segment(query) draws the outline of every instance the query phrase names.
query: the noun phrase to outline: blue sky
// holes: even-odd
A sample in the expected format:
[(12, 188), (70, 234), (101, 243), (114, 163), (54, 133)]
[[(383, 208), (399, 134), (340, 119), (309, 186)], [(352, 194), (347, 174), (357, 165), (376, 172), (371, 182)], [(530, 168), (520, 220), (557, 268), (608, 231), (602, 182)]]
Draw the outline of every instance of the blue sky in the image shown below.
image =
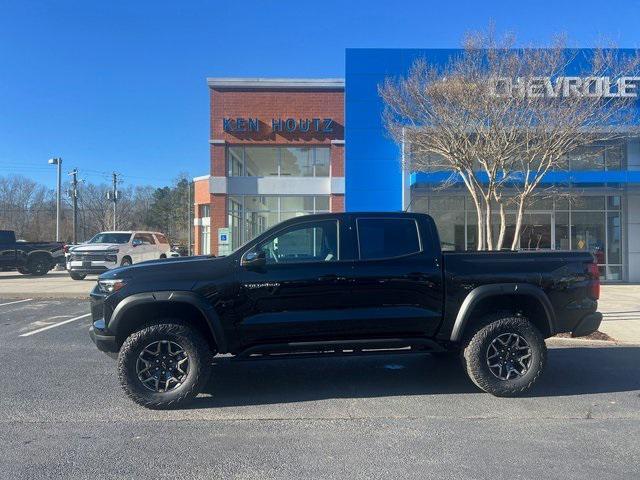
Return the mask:
[(20, 173), (47, 184), (54, 184), (54, 168), (45, 164), (50, 156), (63, 156), (65, 171), (78, 166), (82, 178), (97, 182), (105, 179), (104, 174), (115, 170), (123, 174), (124, 183), (163, 185), (182, 171), (194, 176), (208, 173), (208, 76), (289, 76), (340, 77), (344, 75), (344, 49), (362, 47), (458, 47), (465, 31), (485, 28), (491, 20), (499, 31), (514, 31), (522, 44), (542, 44), (558, 33), (566, 33), (572, 45), (586, 47), (612, 42), (621, 47), (640, 48), (640, 0), (617, 3), (594, 1), (515, 2), (463, 1), (294, 1), (195, 1), (0, 0), (0, 174)]

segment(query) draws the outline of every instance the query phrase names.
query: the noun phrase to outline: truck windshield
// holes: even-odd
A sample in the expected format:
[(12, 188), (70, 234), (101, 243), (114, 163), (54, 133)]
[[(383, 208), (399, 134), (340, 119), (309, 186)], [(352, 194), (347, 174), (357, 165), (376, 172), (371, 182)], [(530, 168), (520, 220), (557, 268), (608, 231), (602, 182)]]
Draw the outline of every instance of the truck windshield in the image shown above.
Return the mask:
[(131, 233), (99, 233), (86, 243), (107, 243), (124, 244), (128, 242), (131, 236)]

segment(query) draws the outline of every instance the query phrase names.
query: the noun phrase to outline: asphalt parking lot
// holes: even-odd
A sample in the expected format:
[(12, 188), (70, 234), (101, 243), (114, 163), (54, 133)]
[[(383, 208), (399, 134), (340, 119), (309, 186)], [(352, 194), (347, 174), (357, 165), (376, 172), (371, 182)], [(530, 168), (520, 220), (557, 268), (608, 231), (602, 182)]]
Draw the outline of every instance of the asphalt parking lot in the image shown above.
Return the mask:
[(0, 402), (0, 478), (128, 478), (143, 477), (174, 478), (481, 478), (638, 478), (640, 467), (640, 346), (554, 341), (546, 374), (528, 397), (512, 399), (495, 398), (477, 391), (454, 362), (437, 360), (427, 355), (253, 362), (216, 361), (207, 390), (187, 409), (172, 411), (148, 411), (132, 403), (122, 394), (116, 377), (114, 360), (96, 350), (88, 337), (88, 303), (76, 299), (32, 300), (0, 298), (0, 363), (4, 370)]

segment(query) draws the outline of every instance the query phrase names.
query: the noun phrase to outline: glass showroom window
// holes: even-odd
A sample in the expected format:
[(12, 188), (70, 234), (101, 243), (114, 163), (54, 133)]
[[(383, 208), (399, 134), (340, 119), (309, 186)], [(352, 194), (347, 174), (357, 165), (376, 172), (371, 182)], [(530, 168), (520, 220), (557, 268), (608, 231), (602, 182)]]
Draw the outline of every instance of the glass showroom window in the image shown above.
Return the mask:
[(623, 160), (625, 156), (625, 146), (620, 143), (614, 143), (607, 145), (595, 145), (579, 148), (568, 155), (568, 168), (571, 170), (619, 170), (623, 167)]
[(287, 219), (309, 214), (329, 212), (329, 196), (261, 196), (243, 195), (243, 196), (229, 196), (229, 227), (231, 231), (232, 249), (235, 249), (276, 224)]
[[(558, 250), (591, 251), (596, 257), (603, 280), (620, 281), (624, 278), (623, 270), (624, 260), (621, 201), (621, 196), (581, 195), (558, 196), (554, 199), (544, 197), (532, 200), (523, 220), (520, 248), (535, 250), (553, 249)], [(475, 250), (477, 243), (477, 231), (475, 207), (471, 199), (463, 195), (430, 195), (417, 193), (412, 200), (412, 211), (428, 213), (434, 218), (440, 234), (442, 250)], [(510, 248), (513, 237), (516, 216), (514, 204), (508, 204), (506, 211), (507, 225), (505, 236), (505, 246)], [(498, 239), (499, 217), (496, 213), (492, 219), (494, 227), (494, 240)]]
[(330, 147), (286, 147), (246, 146), (234, 146), (227, 149), (228, 176), (282, 176), (305, 177), (327, 177), (330, 173)]
[(210, 217), (210, 205), (206, 204), (201, 204), (203, 205), (199, 205), (199, 218), (203, 218)]

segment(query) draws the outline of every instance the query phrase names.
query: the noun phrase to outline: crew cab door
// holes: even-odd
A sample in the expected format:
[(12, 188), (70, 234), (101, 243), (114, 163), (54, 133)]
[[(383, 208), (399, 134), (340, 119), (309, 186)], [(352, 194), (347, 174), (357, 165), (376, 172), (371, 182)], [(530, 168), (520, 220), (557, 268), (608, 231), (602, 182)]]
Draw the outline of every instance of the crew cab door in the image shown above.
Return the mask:
[(305, 221), (288, 226), (265, 239), (244, 254), (243, 259), (264, 255), (263, 265), (259, 267), (243, 266), (239, 272), (239, 288), (240, 292), (236, 313), (239, 317), (239, 334), (244, 344), (265, 343), (276, 343), (283, 341), (320, 339), (337, 335), (345, 328), (344, 320), (348, 318), (348, 310), (343, 309), (348, 295), (347, 278), (351, 272), (352, 262), (342, 260), (341, 238), (344, 231), (344, 224), (340, 219), (331, 218)]
[(0, 267), (14, 268), (16, 265), (15, 232), (7, 230), (0, 230)]
[(355, 239), (357, 248), (353, 271), (350, 278), (352, 307), (354, 327), (367, 336), (431, 336), (435, 333), (442, 319), (443, 295), (439, 246), (435, 247), (433, 227), (425, 217), (408, 215), (379, 217), (363, 215), (354, 217), (352, 228), (356, 232)]

